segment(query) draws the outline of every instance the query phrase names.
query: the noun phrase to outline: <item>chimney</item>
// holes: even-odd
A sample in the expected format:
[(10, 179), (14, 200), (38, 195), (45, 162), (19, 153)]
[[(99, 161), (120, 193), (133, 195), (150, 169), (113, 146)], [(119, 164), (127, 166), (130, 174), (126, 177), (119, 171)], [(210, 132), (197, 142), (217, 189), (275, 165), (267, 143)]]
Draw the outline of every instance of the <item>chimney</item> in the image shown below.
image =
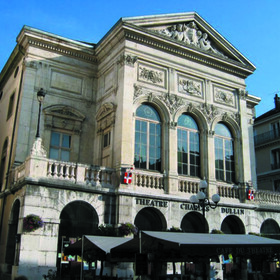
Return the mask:
[(275, 103), (275, 108), (276, 110), (280, 110), (280, 97), (279, 99), (278, 94), (276, 94), (274, 99)]

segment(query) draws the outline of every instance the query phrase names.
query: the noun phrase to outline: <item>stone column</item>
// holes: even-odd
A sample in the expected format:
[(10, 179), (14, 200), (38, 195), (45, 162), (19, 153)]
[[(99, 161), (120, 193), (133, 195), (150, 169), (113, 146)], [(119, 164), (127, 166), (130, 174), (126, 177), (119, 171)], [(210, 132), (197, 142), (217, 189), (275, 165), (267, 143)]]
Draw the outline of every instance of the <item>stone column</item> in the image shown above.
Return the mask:
[(171, 193), (173, 194), (178, 193), (178, 182), (177, 161), (177, 133), (176, 126), (177, 128), (177, 123), (171, 122), (173, 123), (169, 123), (168, 128), (169, 140), (168, 151), (166, 152), (168, 155), (168, 161), (167, 159), (168, 164), (167, 175), (168, 173), (167, 187), (168, 185), (167, 193)]

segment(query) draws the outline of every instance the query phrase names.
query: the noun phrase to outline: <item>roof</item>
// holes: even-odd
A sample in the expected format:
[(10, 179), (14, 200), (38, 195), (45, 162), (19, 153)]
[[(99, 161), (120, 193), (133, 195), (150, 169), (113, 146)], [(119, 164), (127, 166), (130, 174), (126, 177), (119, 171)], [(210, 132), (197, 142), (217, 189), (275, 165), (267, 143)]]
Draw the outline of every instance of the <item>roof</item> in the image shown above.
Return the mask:
[(264, 120), (264, 119), (273, 117), (275, 115), (280, 113), (280, 109), (275, 108), (271, 110), (270, 110), (256, 118), (255, 121), (255, 123), (259, 121)]

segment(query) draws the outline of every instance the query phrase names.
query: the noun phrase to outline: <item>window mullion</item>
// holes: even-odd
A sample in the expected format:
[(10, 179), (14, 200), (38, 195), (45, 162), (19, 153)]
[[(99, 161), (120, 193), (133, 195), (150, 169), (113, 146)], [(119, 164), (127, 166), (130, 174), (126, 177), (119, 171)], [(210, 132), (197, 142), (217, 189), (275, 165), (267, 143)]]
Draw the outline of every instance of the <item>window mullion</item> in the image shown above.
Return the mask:
[(226, 181), (226, 140), (224, 139), (222, 139), (223, 143), (223, 169), (224, 177), (224, 181)]
[(150, 159), (149, 161), (150, 147), (150, 124), (151, 123), (147, 122), (147, 142), (146, 153), (147, 151), (146, 158), (146, 168), (149, 169), (149, 165)]
[(188, 160), (187, 164), (187, 169), (188, 167), (187, 171), (189, 176), (190, 174), (190, 133), (187, 129), (187, 140), (186, 138), (187, 144), (187, 162)]

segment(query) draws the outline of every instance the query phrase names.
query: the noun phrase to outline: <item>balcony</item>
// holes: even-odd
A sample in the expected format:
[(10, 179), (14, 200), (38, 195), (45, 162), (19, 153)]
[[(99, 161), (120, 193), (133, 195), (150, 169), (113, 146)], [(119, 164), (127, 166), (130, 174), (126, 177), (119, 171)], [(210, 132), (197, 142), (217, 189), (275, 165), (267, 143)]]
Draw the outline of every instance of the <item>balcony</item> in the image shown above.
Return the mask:
[[(85, 164), (60, 161), (47, 158), (45, 154), (34, 152), (28, 157), (25, 162), (13, 169), (8, 179), (9, 187), (12, 192), (25, 183), (34, 183), (46, 186), (50, 185), (60, 188), (83, 191), (117, 192), (122, 193), (138, 194), (159, 196), (164, 195), (167, 200), (170, 194), (174, 200), (175, 196), (178, 199), (189, 199), (190, 196), (198, 192), (200, 179), (184, 176), (175, 177), (169, 178), (165, 173), (153, 172), (146, 170), (134, 170), (132, 180), (132, 184), (127, 185), (122, 183), (123, 168), (114, 169), (102, 166), (89, 165)], [(221, 182), (213, 182), (210, 192), (219, 194), (223, 203), (246, 204), (254, 205), (255, 207), (280, 209), (280, 192), (272, 192), (259, 190), (255, 190), (255, 199), (252, 201), (246, 199), (247, 191), (245, 185), (238, 187), (234, 185)], [(177, 189), (170, 190), (168, 186), (170, 179), (175, 187), (177, 184)]]
[(87, 165), (78, 163), (59, 161), (47, 158), (29, 157), (23, 164), (15, 168), (11, 174), (9, 180), (11, 188), (17, 187), (19, 185), (24, 181), (31, 182), (37, 182), (43, 185), (49, 185), (54, 184), (59, 187), (80, 189), (107, 190), (105, 191), (114, 190), (117, 185), (116, 174), (116, 170), (102, 166)]
[(271, 142), (280, 139), (280, 130), (272, 130), (267, 132), (254, 136), (254, 142), (256, 147), (263, 144), (268, 144), (266, 143)]

